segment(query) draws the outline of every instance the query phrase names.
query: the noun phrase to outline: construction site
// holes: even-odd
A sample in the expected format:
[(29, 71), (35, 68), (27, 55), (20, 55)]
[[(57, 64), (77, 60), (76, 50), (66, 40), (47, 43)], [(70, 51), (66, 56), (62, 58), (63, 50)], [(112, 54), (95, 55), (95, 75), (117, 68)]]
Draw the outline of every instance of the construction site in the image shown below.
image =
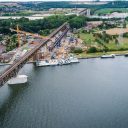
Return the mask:
[[(82, 41), (76, 37), (75, 36), (74, 34), (70, 32), (70, 29), (65, 36), (59, 42), (55, 43), (58, 37), (59, 38), (63, 33), (63, 31), (59, 31), (53, 38), (50, 38), (50, 39), (46, 45), (39, 49), (35, 55), (31, 59), (30, 57), (29, 62), (46, 61), (46, 60), (52, 62), (50, 63), (55, 63), (56, 60), (55, 59), (59, 60), (62, 59), (66, 59), (71, 55), (70, 52), (72, 47), (82, 47)], [(37, 34), (32, 33), (21, 30), (17, 24), (17, 28), (15, 29), (10, 28), (10, 29), (12, 32), (16, 32), (18, 43), (18, 47), (15, 49), (6, 53), (3, 53), (0, 57), (1, 64), (2, 63), (12, 64), (17, 61), (29, 51), (33, 49), (35, 47), (41, 43), (42, 43), (42, 40), (47, 40), (48, 38), (49, 37), (39, 35)], [(57, 63), (54, 65), (57, 65), (58, 61)]]

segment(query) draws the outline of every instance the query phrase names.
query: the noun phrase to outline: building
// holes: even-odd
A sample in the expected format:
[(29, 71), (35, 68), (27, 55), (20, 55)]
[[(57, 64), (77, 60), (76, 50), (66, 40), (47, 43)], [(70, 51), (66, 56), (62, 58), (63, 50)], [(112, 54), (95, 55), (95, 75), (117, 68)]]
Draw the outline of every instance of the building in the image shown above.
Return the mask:
[(104, 23), (101, 21), (90, 21), (92, 22), (87, 22), (87, 24), (85, 28), (86, 31), (87, 29), (87, 31), (97, 27), (102, 24)]
[(10, 52), (2, 54), (0, 56), (0, 62), (2, 62), (6, 63), (10, 62), (13, 57), (15, 53), (16, 52)]
[(6, 46), (2, 45), (0, 45), (0, 54), (4, 53), (5, 51), (6, 53)]

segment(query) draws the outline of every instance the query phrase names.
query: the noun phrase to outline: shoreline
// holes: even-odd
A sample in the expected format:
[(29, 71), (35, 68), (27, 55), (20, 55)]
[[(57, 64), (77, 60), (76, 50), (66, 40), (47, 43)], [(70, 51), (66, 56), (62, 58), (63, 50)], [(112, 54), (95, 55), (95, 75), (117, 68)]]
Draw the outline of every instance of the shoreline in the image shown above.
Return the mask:
[[(112, 52), (100, 53), (102, 52), (98, 53), (90, 53), (86, 54), (88, 53), (84, 53), (77, 55), (79, 54), (75, 54), (78, 59), (88, 59), (99, 58), (103, 55), (115, 54), (115, 56), (124, 56), (127, 52), (128, 54), (128, 51), (114, 51), (116, 52)], [(9, 63), (0, 63), (0, 66), (8, 65), (12, 65)], [(33, 63), (36, 61), (30, 61), (25, 64), (28, 64)]]
[(88, 59), (95, 58), (99, 58), (103, 55), (107, 55), (114, 54), (117, 56), (123, 56), (128, 53), (128, 49), (127, 51), (115, 51), (103, 53), (102, 52), (94, 53), (87, 53), (75, 54), (78, 59)]
[[(96, 56), (94, 57), (78, 57), (78, 59), (94, 59), (92, 58), (96, 59), (94, 58), (100, 58), (102, 56)], [(124, 56), (126, 54), (115, 54), (115, 56)]]

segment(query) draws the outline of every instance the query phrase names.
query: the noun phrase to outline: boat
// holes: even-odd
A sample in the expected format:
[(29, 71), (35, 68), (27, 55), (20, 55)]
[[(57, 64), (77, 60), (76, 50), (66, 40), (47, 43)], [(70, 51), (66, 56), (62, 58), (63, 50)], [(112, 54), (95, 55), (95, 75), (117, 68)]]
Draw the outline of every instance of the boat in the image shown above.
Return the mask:
[(26, 79), (29, 78), (25, 75), (18, 75), (18, 76), (11, 79), (7, 82), (8, 85), (12, 85), (23, 84), (27, 83), (28, 80)]
[(72, 55), (72, 56), (66, 58), (62, 57), (61, 59), (52, 59), (48, 61), (49, 60), (41, 60), (36, 62), (36, 66), (38, 67), (45, 66), (50, 66), (63, 65), (67, 65), (71, 63), (78, 63), (79, 61), (76, 57)]
[(100, 57), (102, 58), (115, 58), (115, 54), (110, 54), (112, 55), (104, 55)]
[(123, 56), (128, 57), (128, 53)]
[(58, 60), (56, 59), (50, 59), (52, 60), (47, 61), (49, 60), (41, 60), (36, 62), (36, 66), (40, 67), (43, 66), (53, 66), (58, 65)]
[(64, 61), (64, 59), (59, 59), (58, 61), (58, 65), (63, 65)]
[(44, 66), (50, 66), (49, 61), (47, 60), (39, 60), (41, 61), (37, 61), (36, 64), (37, 67)]
[(70, 57), (69, 55), (70, 62), (73, 63), (79, 63), (79, 62), (78, 58), (72, 55)]
[(64, 64), (67, 65), (71, 63), (70, 59), (68, 58), (64, 60)]
[(54, 66), (58, 65), (58, 60), (56, 59), (51, 59), (50, 61), (49, 59), (49, 64), (50, 66)]
[(67, 65), (71, 63), (70, 59), (68, 58), (66, 59), (62, 59), (58, 60), (58, 65)]

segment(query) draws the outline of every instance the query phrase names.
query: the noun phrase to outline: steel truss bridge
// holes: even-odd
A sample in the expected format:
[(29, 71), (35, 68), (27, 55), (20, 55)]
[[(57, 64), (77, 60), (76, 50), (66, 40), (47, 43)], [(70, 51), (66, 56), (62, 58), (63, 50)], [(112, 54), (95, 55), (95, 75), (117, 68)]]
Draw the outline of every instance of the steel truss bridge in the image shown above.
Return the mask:
[(11, 65), (4, 71), (2, 73), (0, 76), (0, 87), (4, 85), (7, 81), (13, 77), (15, 77), (18, 73), (21, 68), (27, 63), (29, 59), (36, 55), (36, 54), (40, 48), (46, 45), (47, 45), (47, 44), (51, 39), (52, 38), (56, 36), (61, 30), (62, 34), (55, 38), (55, 42), (53, 42), (53, 47), (55, 47), (62, 39), (67, 33), (69, 29), (69, 27), (68, 23), (65, 23), (62, 25), (57, 29), (49, 35), (47, 39), (41, 41), (41, 43), (39, 44), (31, 50), (28, 52), (17, 61), (15, 62)]

